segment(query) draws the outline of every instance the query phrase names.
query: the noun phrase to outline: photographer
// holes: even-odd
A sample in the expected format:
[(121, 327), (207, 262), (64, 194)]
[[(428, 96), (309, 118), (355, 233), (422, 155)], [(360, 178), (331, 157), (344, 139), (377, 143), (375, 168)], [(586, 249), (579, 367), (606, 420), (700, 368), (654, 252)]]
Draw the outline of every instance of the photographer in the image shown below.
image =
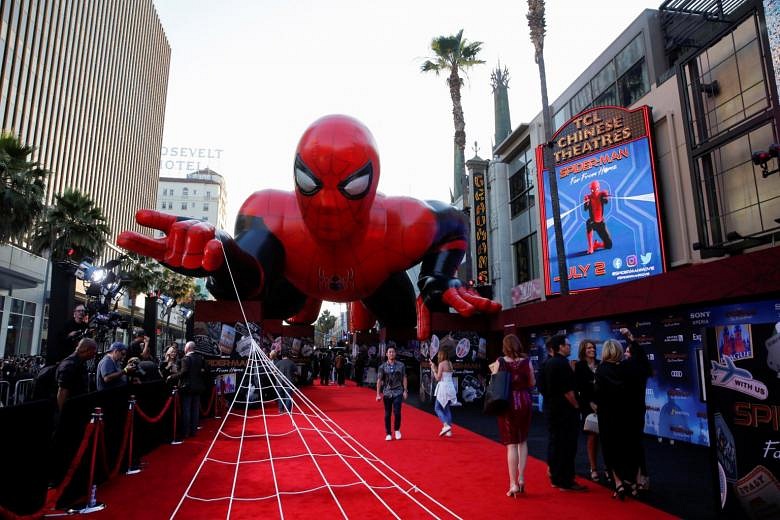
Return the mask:
[[(86, 336), (89, 324), (89, 319), (84, 305), (79, 302), (74, 309), (72, 318), (65, 323), (57, 338), (57, 351), (60, 353), (72, 353), (81, 339)], [(63, 359), (55, 355), (56, 359), (50, 360), (53, 364)]]
[(133, 341), (130, 344), (128, 350), (128, 357), (131, 358), (137, 357), (143, 360), (151, 360), (152, 356), (149, 345), (149, 338), (143, 329), (139, 329), (135, 332)]
[(106, 389), (119, 387), (127, 384), (128, 380), (127, 376), (135, 374), (136, 369), (135, 365), (129, 365), (123, 369), (121, 365), (124, 358), (127, 353), (127, 347), (124, 343), (118, 342), (114, 342), (109, 348), (102, 360), (98, 364), (96, 380), (97, 384), (97, 389), (101, 391)]

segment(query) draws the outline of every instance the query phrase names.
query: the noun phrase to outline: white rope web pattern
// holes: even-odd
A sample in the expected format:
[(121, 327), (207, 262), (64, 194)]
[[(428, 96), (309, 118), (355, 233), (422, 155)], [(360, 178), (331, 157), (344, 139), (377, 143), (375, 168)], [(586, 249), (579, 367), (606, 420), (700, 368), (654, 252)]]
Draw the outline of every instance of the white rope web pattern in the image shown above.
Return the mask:
[[(205, 455), (171, 516), (184, 515), (183, 506), (190, 510), (192, 503), (227, 503), (226, 518), (230, 518), (234, 508), (250, 502), (259, 509), (269, 509), (262, 514), (253, 510), (252, 517), (259, 518), (285, 517), (285, 506), (294, 506), (296, 498), (319, 510), (324, 501), (334, 505), (342, 518), (365, 516), (368, 507), (387, 518), (459, 518), (455, 513), (416, 486), (380, 459), (331, 419), (309, 398), (291, 383), (253, 340), (246, 369), (227, 412)], [(224, 492), (215, 492), (215, 482), (224, 482)], [(225, 479), (225, 473), (232, 473), (232, 483)], [(351, 503), (360, 502), (358, 509), (350, 508)], [(208, 488), (201, 495), (199, 488), (204, 486)]]

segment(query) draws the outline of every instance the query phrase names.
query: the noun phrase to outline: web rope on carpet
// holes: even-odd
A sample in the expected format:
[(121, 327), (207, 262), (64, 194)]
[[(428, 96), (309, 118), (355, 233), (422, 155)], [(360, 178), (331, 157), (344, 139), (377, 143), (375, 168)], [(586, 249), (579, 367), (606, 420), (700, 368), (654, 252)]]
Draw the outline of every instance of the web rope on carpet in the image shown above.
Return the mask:
[[(228, 502), (226, 518), (230, 518), (235, 502), (276, 502), (279, 518), (286, 518), (282, 498), (326, 491), (343, 518), (350, 518), (335, 490), (351, 488), (364, 489), (393, 518), (401, 519), (394, 507), (399, 497), (406, 501), (405, 507), (413, 507), (423, 516), (434, 518), (459, 518), (454, 512), (412, 483), (375, 455), (330, 418), (280, 371), (252, 338), (247, 364), (230, 405), (201, 462), (171, 516), (176, 517), (186, 502)], [(233, 469), (230, 494), (217, 496), (199, 496), (194, 489), (199, 478), (205, 478), (206, 469), (216, 465)], [(300, 485), (280, 484), (277, 466), (291, 460), (306, 465), (306, 460), (316, 472), (311, 482)], [(239, 486), (240, 475), (257, 471), (258, 466), (269, 468), (274, 492), (250, 494), (245, 486)], [(244, 323), (249, 326), (228, 259), (223, 249), (225, 263), (235, 291)], [(328, 478), (333, 468), (322, 465), (330, 461), (336, 461), (339, 479)], [(234, 457), (230, 460), (218, 451), (230, 451), (232, 444), (237, 444)], [(284, 452), (296, 438), (301, 444), (293, 454)], [(388, 491), (394, 491), (399, 494), (383, 497)], [(359, 462), (362, 472), (355, 468)], [(270, 404), (275, 410), (266, 409)]]

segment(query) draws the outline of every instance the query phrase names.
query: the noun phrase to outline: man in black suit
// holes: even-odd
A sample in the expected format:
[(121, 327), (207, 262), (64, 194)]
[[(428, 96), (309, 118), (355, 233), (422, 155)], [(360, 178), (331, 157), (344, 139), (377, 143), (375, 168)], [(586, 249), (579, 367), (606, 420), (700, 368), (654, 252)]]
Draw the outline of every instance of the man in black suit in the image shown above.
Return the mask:
[(543, 402), (544, 412), (549, 432), (548, 463), (552, 485), (566, 491), (583, 491), (587, 488), (575, 482), (575, 458), (580, 427), (578, 405), (575, 394), (575, 376), (568, 359), (572, 347), (564, 335), (555, 335), (547, 342), (547, 349), (553, 354), (542, 364), (539, 384), (539, 388), (544, 398)]
[(186, 343), (184, 351), (185, 355), (181, 362), (181, 370), (179, 374), (179, 389), (182, 400), (182, 437), (194, 436), (197, 430), (200, 414), (200, 407), (201, 395), (205, 390), (206, 386), (204, 362), (200, 355), (195, 352), (195, 343), (191, 341)]

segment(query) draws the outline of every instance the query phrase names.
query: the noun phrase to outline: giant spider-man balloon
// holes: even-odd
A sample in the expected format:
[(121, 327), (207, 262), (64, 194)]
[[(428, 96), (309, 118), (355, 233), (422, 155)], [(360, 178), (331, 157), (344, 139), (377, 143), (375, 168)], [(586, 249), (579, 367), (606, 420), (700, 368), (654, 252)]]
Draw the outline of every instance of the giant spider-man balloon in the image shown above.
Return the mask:
[[(317, 319), (322, 301), (351, 302), (352, 328), (365, 331), (378, 319), (382, 325), (414, 327), (416, 313), (419, 339), (430, 336), (430, 309), (446, 309), (449, 305), (465, 317), (477, 312), (494, 313), (502, 307), (465, 286), (453, 276), (464, 255), (467, 242), (467, 228), (462, 212), (441, 202), (425, 202), (406, 197), (386, 197), (376, 192), (381, 168), (373, 136), (361, 122), (343, 115), (330, 115), (317, 120), (305, 131), (298, 145), (294, 165), (295, 193), (267, 190), (255, 192), (244, 202), (237, 219), (234, 239), (208, 222), (141, 209), (135, 214), (139, 224), (165, 232), (165, 237), (154, 239), (128, 230), (119, 235), (119, 246), (156, 259), (177, 272), (197, 276), (209, 276), (208, 289), (218, 299), (262, 299), (265, 317), (285, 319), (289, 323), (310, 323)], [(414, 290), (405, 270), (422, 261), (418, 284), (420, 295), (415, 306)], [(236, 280), (235, 289), (230, 276), (231, 271)]]

